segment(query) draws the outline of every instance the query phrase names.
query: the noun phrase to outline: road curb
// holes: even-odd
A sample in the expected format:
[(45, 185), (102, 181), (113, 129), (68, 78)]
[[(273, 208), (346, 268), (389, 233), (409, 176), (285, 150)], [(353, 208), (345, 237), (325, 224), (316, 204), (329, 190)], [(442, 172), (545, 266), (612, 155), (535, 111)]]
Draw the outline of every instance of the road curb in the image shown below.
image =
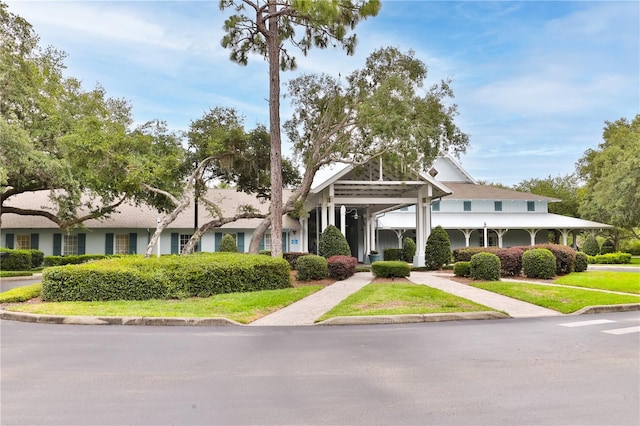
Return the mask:
[(583, 308), (569, 315), (581, 315), (603, 313), (621, 312), (638, 311), (640, 310), (640, 303), (634, 303), (630, 304), (606, 305), (591, 306)]
[(499, 312), (488, 311), (482, 312), (423, 314), (388, 315), (374, 316), (346, 316), (334, 317), (315, 324), (324, 326), (345, 325), (360, 325), (383, 324), (397, 324), (447, 321), (470, 320), (486, 320), (512, 318), (509, 316)]

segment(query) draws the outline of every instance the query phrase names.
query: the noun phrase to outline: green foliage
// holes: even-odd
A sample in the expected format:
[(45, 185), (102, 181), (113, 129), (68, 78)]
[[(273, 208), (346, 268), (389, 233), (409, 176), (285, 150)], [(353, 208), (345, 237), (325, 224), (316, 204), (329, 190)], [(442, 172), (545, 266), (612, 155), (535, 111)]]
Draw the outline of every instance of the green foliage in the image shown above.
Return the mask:
[(290, 287), (289, 267), (285, 259), (276, 259), (266, 256), (231, 253), (201, 253), (196, 255), (186, 256), (165, 256), (158, 258), (144, 258), (140, 256), (131, 256), (101, 260), (80, 265), (71, 265), (47, 268), (43, 274), (43, 301), (139, 300), (193, 297), (207, 297), (215, 294), (264, 290)]
[(405, 262), (401, 261), (378, 261), (372, 263), (372, 272), (375, 277), (389, 278), (396, 277), (405, 277), (410, 276), (411, 266)]
[(24, 302), (32, 299), (37, 297), (41, 295), (42, 287), (42, 283), (38, 283), (29, 285), (16, 288), (0, 293), (0, 303), (15, 303)]
[(327, 259), (321, 256), (311, 254), (298, 257), (296, 265), (297, 274), (296, 278), (301, 281), (316, 280), (320, 280), (325, 278), (329, 275)]
[(432, 270), (437, 270), (442, 268), (442, 266), (448, 264), (451, 260), (452, 255), (451, 250), (451, 246), (449, 237), (447, 233), (441, 226), (438, 226), (433, 229), (427, 240), (425, 252), (425, 266)]
[(86, 254), (82, 255), (76, 255), (54, 256), (45, 256), (44, 261), (44, 266), (48, 267), (51, 266), (56, 266), (71, 265), (80, 264), (95, 260), (99, 260), (104, 259), (115, 256), (96, 254)]
[(402, 256), (403, 252), (402, 249), (394, 248), (385, 248), (383, 252), (383, 259), (386, 261), (390, 261), (403, 260)]
[(499, 257), (501, 266), (501, 276), (519, 276), (522, 268), (522, 259), (523, 251), (521, 248), (513, 247), (514, 248), (502, 249), (497, 250), (495, 254)]
[(42, 266), (43, 264), (44, 258), (44, 254), (45, 253), (40, 250), (35, 249), (31, 249), (32, 268), (38, 268)]
[(4, 254), (0, 258), (0, 269), (11, 271), (28, 271), (32, 269), (32, 254), (31, 250), (19, 250), (0, 248), (0, 253)]
[(333, 256), (327, 259), (329, 277), (333, 279), (340, 280), (344, 280), (354, 275), (356, 270), (357, 263), (357, 259), (353, 257), (348, 256), (336, 255), (338, 256)]
[[(548, 249), (554, 256), (556, 263), (556, 275), (564, 275), (573, 272), (575, 268), (575, 255), (576, 251), (572, 247), (556, 244), (541, 244), (533, 246), (533, 248), (537, 248)], [(522, 249), (526, 250), (531, 247), (525, 247)]]
[(608, 239), (603, 242), (603, 243), (600, 250), (600, 254), (604, 254), (611, 253), (615, 252), (615, 247), (613, 241), (612, 241)]
[(577, 252), (576, 254), (575, 267), (575, 272), (583, 272), (587, 270), (588, 266), (588, 255), (583, 252)]
[(593, 234), (589, 234), (585, 240), (582, 249), (583, 252), (590, 256), (594, 256), (600, 253), (600, 247), (598, 242), (596, 238)]
[(622, 251), (626, 252), (635, 256), (640, 256), (640, 240), (636, 239), (631, 241), (626, 241), (622, 244), (621, 251)]
[(531, 278), (536, 278), (549, 279), (555, 276), (556, 270), (556, 260), (553, 254), (550, 250), (541, 248), (531, 249), (524, 252), (523, 257), (523, 271), (526, 277)]
[(235, 239), (232, 235), (228, 234), (224, 234), (222, 238), (220, 243), (220, 247), (219, 251), (222, 252), (236, 253), (239, 251), (238, 250)]
[(550, 203), (547, 210), (551, 213), (574, 217), (579, 217), (579, 198), (578, 194), (580, 187), (577, 176), (572, 174), (565, 176), (549, 177), (545, 179), (532, 179), (523, 181), (513, 187), (516, 191), (528, 192), (562, 200), (559, 202)]
[(495, 281), (500, 279), (500, 268), (501, 270), (500, 260), (497, 255), (490, 253), (482, 252), (472, 255), (470, 261), (470, 277), (475, 280)]
[(351, 249), (346, 239), (335, 225), (328, 225), (320, 236), (318, 254), (323, 257), (328, 258), (337, 255), (351, 256)]
[(403, 241), (403, 255), (402, 259), (406, 261), (407, 262), (413, 262), (417, 247), (413, 239), (408, 237), (406, 237)]
[(618, 252), (614, 253), (609, 253), (601, 255), (588, 256), (588, 264), (630, 264), (632, 255), (628, 253)]
[(583, 218), (603, 222), (632, 231), (640, 226), (640, 157), (637, 153), (640, 152), (640, 114), (637, 114), (631, 122), (624, 117), (614, 122), (607, 121), (603, 134), (603, 142), (599, 144), (598, 149), (587, 149), (577, 165), (578, 174), (586, 183), (582, 191), (579, 211)]
[(479, 253), (491, 253), (496, 254), (500, 249), (496, 247), (466, 247), (464, 248), (460, 248), (453, 250), (453, 258), (454, 262), (465, 261), (470, 261), (472, 256)]
[(455, 276), (464, 277), (469, 277), (471, 273), (471, 262), (469, 261), (460, 261), (455, 263), (453, 268), (453, 272)]
[[(302, 256), (307, 255), (310, 253), (302, 252), (285, 252), (284, 254), (283, 252), (283, 257), (289, 264), (291, 269), (294, 270), (296, 269), (297, 259)], [(268, 255), (271, 255), (270, 251)]]

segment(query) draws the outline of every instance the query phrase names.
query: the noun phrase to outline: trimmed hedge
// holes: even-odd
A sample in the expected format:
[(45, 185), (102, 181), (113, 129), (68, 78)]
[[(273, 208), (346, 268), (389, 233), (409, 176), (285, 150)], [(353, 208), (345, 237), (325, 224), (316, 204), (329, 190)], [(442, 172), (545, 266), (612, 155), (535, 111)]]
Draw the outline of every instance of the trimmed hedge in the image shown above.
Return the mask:
[(577, 252), (576, 255), (575, 268), (575, 272), (583, 272), (587, 270), (588, 264), (588, 257), (585, 253), (581, 252)]
[(337, 255), (351, 256), (351, 249), (346, 239), (335, 225), (328, 225), (320, 237), (318, 254), (323, 257), (328, 258)]
[(405, 277), (410, 276), (411, 269), (410, 265), (403, 261), (377, 261), (372, 263), (372, 271), (374, 276), (377, 277), (387, 278), (394, 277)]
[(32, 250), (26, 250), (10, 249), (0, 248), (0, 253), (7, 253), (0, 256), (0, 269), (10, 271), (28, 271), (32, 269)]
[(44, 252), (41, 251), (36, 249), (31, 249), (32, 268), (38, 268), (42, 266), (43, 266), (44, 256)]
[(298, 258), (302, 256), (309, 255), (309, 253), (303, 252), (286, 252), (284, 254), (283, 252), (283, 257), (289, 264), (291, 269), (295, 271)]
[(470, 261), (472, 256), (479, 253), (491, 253), (496, 254), (500, 249), (496, 247), (466, 247), (464, 248), (460, 248), (453, 250), (453, 256), (454, 262), (465, 261)]
[(402, 260), (411, 263), (413, 262), (417, 248), (415, 241), (411, 238), (407, 237), (403, 240), (403, 256)]
[(490, 253), (478, 253), (471, 256), (470, 265), (470, 277), (475, 280), (496, 281), (500, 279), (500, 260), (497, 255)]
[(587, 257), (589, 264), (627, 264), (631, 263), (632, 254), (621, 252), (615, 252), (601, 255), (591, 256)]
[(255, 291), (290, 287), (289, 267), (286, 261), (265, 256), (229, 253), (200, 253), (196, 255), (182, 256), (165, 256), (158, 258), (145, 258), (141, 256), (131, 256), (107, 259), (80, 265), (70, 265), (47, 268), (43, 274), (43, 300), (51, 301), (141, 300), (192, 297), (208, 297), (214, 294)]
[(394, 261), (403, 260), (402, 256), (403, 254), (403, 250), (398, 248), (386, 248), (383, 252), (383, 259), (386, 261)]
[(531, 278), (536, 278), (549, 279), (555, 276), (556, 270), (556, 259), (551, 251), (545, 248), (534, 248), (526, 251), (523, 255), (523, 270), (526, 277)]
[(296, 274), (297, 279), (302, 281), (315, 280), (320, 280), (328, 277), (328, 265), (327, 261), (324, 257), (317, 255), (309, 254), (298, 258), (296, 263), (297, 275)]
[(356, 271), (357, 259), (349, 256), (337, 255), (338, 256), (333, 256), (327, 259), (328, 271), (329, 277), (338, 280), (343, 280), (350, 277), (354, 275)]
[(83, 255), (76, 255), (54, 256), (48, 256), (44, 257), (44, 266), (54, 266), (73, 265), (82, 264), (90, 261), (97, 260), (101, 260), (113, 257), (113, 255), (89, 254), (85, 254)]
[(455, 276), (464, 277), (470, 277), (471, 262), (469, 261), (459, 261), (461, 262), (456, 262), (453, 267), (453, 272)]

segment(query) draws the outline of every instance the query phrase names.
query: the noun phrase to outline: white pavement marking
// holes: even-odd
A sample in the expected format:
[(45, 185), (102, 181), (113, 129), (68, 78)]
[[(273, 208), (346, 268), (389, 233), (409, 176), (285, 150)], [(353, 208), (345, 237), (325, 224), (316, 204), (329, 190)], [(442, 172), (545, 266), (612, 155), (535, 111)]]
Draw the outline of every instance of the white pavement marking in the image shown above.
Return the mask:
[(635, 326), (633, 327), (629, 327), (625, 328), (615, 329), (603, 331), (601, 332), (615, 335), (619, 335), (633, 333), (640, 333), (640, 326)]
[(609, 320), (603, 319), (601, 320), (591, 320), (574, 322), (559, 324), (557, 325), (568, 327), (577, 327), (593, 325), (611, 323), (616, 322), (616, 321)]

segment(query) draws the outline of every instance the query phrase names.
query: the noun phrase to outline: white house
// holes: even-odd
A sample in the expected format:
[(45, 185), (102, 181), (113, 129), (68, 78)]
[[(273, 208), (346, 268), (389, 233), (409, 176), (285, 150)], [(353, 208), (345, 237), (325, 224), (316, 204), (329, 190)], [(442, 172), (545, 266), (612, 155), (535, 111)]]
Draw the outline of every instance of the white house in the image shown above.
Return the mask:
[[(417, 252), (413, 264), (424, 265), (424, 248), (431, 229), (439, 225), (446, 229), (454, 248), (469, 246), (493, 246), (506, 247), (547, 242), (549, 229), (560, 231), (564, 245), (571, 233), (608, 228), (610, 225), (548, 213), (548, 203), (561, 200), (479, 184), (451, 157), (446, 155), (437, 159), (429, 173), (405, 172), (401, 174), (377, 160), (358, 167), (348, 166), (316, 179), (305, 205), (309, 216), (297, 220), (285, 215), (283, 222), (283, 251), (308, 252), (318, 240), (321, 232), (329, 224), (339, 227), (349, 242), (353, 256), (365, 263), (369, 251), (401, 246), (404, 236), (416, 240)], [(143, 253), (155, 228), (159, 213), (148, 207), (125, 204), (107, 220), (88, 220), (82, 229), (65, 232), (55, 228), (55, 224), (41, 217), (6, 214), (2, 216), (1, 246), (11, 248), (38, 248), (48, 255), (82, 254)], [(165, 230), (155, 251), (163, 254), (178, 253), (193, 233), (194, 228), (210, 220), (205, 208), (198, 209), (192, 204)], [(259, 219), (242, 219), (210, 231), (202, 237), (199, 250), (216, 252), (223, 234), (234, 234), (240, 251), (246, 251)], [(239, 206), (249, 204), (266, 213), (269, 204), (261, 202), (254, 197), (231, 189), (209, 189), (208, 199), (217, 203), (226, 217), (235, 214)], [(13, 196), (9, 203), (24, 208), (39, 208), (50, 204), (47, 190)], [(262, 240), (261, 248), (269, 249), (271, 240), (268, 232)]]

